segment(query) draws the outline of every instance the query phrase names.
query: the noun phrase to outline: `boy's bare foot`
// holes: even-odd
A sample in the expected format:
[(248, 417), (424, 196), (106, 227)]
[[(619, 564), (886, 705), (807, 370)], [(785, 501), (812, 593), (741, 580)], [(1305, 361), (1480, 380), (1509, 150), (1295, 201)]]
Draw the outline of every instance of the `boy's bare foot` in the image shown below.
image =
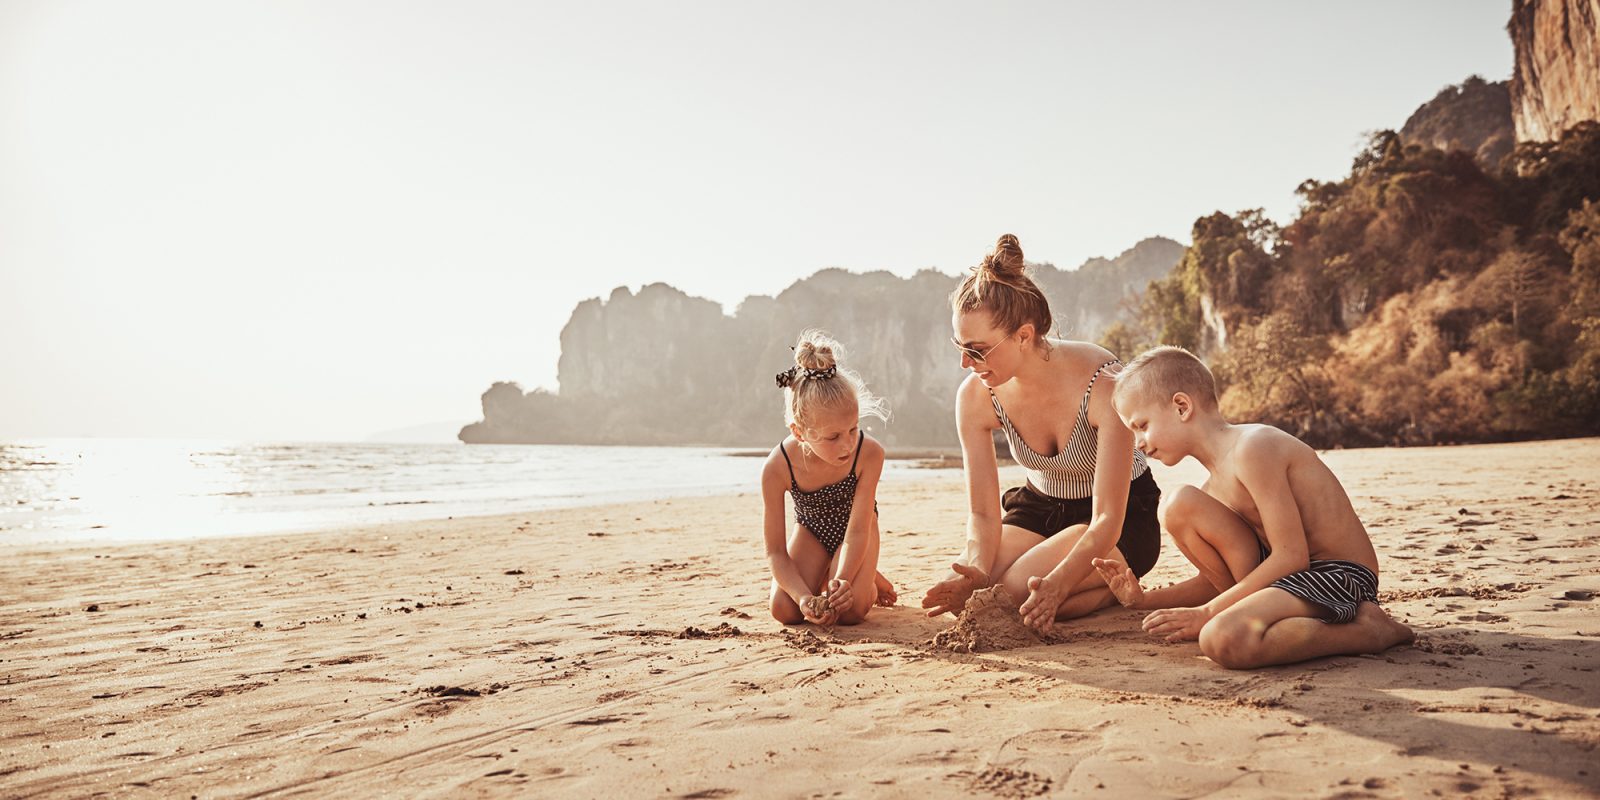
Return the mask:
[(1120, 562), (1108, 559), (1098, 558), (1092, 561), (1107, 586), (1120, 604), (1127, 608), (1139, 608), (1145, 599), (1142, 587), (1130, 568)]
[(894, 606), (898, 598), (897, 592), (891, 582), (880, 573), (875, 573), (875, 586), (877, 593), (876, 605), (882, 607), (890, 607)]
[(1373, 653), (1381, 652), (1392, 647), (1413, 642), (1415, 638), (1414, 632), (1407, 626), (1393, 619), (1379, 606), (1371, 602), (1361, 602), (1358, 607), (1355, 620), (1351, 624), (1361, 626), (1373, 636), (1374, 644)]

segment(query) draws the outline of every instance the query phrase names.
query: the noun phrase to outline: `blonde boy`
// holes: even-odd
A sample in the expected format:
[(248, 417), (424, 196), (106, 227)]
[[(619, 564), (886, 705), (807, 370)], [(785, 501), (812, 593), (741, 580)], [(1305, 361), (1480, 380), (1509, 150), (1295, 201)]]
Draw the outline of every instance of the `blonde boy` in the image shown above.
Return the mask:
[(1210, 472), (1203, 487), (1182, 486), (1161, 509), (1161, 523), (1200, 575), (1174, 586), (1145, 592), (1125, 565), (1100, 559), (1094, 563), (1120, 602), (1129, 609), (1154, 609), (1143, 621), (1144, 630), (1172, 641), (1197, 640), (1203, 653), (1224, 668), (1246, 669), (1339, 654), (1375, 653), (1412, 640), (1414, 634), (1376, 605), (1378, 564), (1373, 545), (1340, 482), (1309, 446), (1267, 424), (1231, 425), (1219, 411), (1213, 375), (1199, 359), (1179, 347), (1158, 347), (1139, 356), (1119, 374), (1113, 401), (1120, 419), (1134, 432), (1136, 447), (1169, 467), (1192, 455)]

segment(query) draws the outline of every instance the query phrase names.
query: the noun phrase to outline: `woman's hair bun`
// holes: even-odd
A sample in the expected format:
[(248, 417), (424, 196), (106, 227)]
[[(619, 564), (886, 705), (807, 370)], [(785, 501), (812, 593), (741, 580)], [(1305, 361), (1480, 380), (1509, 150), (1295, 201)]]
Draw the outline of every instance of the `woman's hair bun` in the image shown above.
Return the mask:
[(1032, 324), (1040, 346), (1047, 352), (1049, 347), (1047, 336), (1054, 325), (1048, 302), (1035, 282), (1028, 276), (1020, 243), (1015, 235), (1009, 233), (999, 236), (993, 249), (961, 282), (951, 296), (952, 310), (961, 313), (983, 310), (989, 314), (991, 323), (1007, 333), (1017, 332), (1023, 325)]
[(1008, 233), (999, 237), (992, 252), (984, 260), (982, 268), (991, 272), (1004, 281), (1008, 282), (1022, 276), (1024, 272), (1024, 256), (1019, 240), (1015, 235)]

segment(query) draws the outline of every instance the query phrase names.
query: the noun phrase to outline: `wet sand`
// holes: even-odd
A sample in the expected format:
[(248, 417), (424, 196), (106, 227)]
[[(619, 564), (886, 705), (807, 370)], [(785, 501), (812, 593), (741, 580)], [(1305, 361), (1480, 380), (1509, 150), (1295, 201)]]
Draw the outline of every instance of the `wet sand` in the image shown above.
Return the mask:
[[(756, 494), (261, 537), (115, 546), (7, 547), (0, 576), (0, 796), (670, 796), (1103, 797), (1284, 796), (1585, 796), (1600, 791), (1600, 439), (1449, 448), (1326, 452), (1372, 532), (1380, 557), (1384, 606), (1419, 632), (1416, 646), (1249, 672), (1221, 670), (1190, 644), (1169, 645), (1141, 633), (1138, 614), (1117, 608), (1060, 626), (1056, 643), (961, 653), (932, 642), (955, 618), (927, 619), (915, 603), (961, 548), (964, 508), (959, 472), (934, 470), (880, 491), (884, 571), (903, 602), (850, 629), (786, 628), (769, 618)], [(1148, 583), (1175, 582), (1191, 573), (1169, 540)], [(1166, 489), (1202, 477), (1192, 463), (1156, 473)]]

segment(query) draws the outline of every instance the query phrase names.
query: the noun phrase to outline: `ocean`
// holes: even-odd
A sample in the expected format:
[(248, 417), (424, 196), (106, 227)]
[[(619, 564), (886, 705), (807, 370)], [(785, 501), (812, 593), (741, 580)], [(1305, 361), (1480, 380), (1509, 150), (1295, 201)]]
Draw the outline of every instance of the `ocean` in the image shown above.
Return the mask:
[[(161, 540), (324, 529), (359, 524), (518, 512), (628, 501), (757, 491), (762, 459), (716, 448), (511, 445), (226, 442), (141, 439), (60, 439), (0, 443), (0, 544)], [(890, 462), (887, 473), (912, 468), (907, 462)]]

